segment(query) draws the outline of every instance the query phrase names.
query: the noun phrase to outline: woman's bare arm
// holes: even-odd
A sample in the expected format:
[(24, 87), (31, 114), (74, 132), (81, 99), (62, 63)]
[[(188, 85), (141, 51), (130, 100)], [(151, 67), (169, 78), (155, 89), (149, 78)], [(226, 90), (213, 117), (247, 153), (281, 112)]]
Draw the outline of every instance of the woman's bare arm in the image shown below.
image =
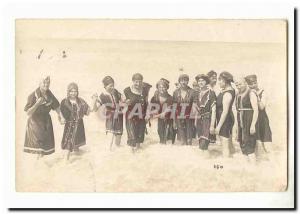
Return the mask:
[(64, 118), (60, 109), (60, 107), (57, 107), (55, 110), (57, 114), (59, 122), (62, 124), (65, 124), (65, 118)]
[(88, 108), (86, 112), (86, 116), (87, 116), (92, 112), (94, 112), (92, 110), (94, 109), (91, 109), (88, 105)]
[[(88, 111), (91, 112), (96, 112), (99, 108), (101, 105), (101, 103), (99, 99), (98, 100), (98, 95), (96, 94), (95, 93), (92, 97), (93, 101), (91, 110), (90, 107)], [(98, 104), (100, 105), (97, 105)]]
[(266, 96), (264, 92), (263, 91), (262, 96), (259, 102), (258, 101), (258, 106), (260, 110), (261, 110), (265, 109), (266, 105)]
[(215, 125), (216, 117), (216, 104), (213, 104), (212, 109), (211, 118), (210, 129), (213, 130)]
[(255, 92), (250, 92), (250, 100), (253, 111), (253, 115), (251, 124), (250, 128), (250, 132), (252, 134), (254, 134), (255, 132), (253, 133), (253, 131), (251, 131), (252, 130), (256, 131), (255, 130), (255, 126), (257, 122), (258, 114), (258, 105), (257, 96), (253, 93)]

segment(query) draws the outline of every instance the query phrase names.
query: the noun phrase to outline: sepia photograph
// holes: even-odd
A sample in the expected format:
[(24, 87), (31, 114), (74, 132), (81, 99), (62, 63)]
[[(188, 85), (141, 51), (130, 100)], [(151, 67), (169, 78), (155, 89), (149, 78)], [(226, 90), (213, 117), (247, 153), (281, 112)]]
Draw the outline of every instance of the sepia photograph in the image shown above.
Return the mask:
[(37, 192), (82, 193), (86, 192), (119, 193), (136, 193), (257, 192), (285, 192), (288, 187), (288, 87), (287, 20), (281, 19), (96, 19), (16, 19), (15, 24), (15, 55), (16, 99), (15, 184), (17, 192)]

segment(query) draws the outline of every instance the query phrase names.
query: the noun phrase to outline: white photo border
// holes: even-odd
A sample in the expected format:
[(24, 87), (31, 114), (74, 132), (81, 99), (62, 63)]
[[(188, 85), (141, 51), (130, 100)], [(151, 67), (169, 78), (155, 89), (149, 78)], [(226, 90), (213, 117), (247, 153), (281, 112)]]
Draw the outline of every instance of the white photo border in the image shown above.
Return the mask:
[[(1, 89), (0, 93), (3, 103), (0, 107), (3, 116), (1, 126), (1, 153), (2, 179), (3, 199), (5, 208), (136, 208), (294, 208), (294, 98), (294, 21), (293, 14), (295, 1), (256, 1), (251, 0), (239, 1), (235, 0), (185, 1), (146, 1), (142, 2), (138, 1), (118, 1), (114, 0), (108, 1), (82, 1), (54, 0), (41, 3), (37, 1), (26, 2), (18, 1), (2, 3), (1, 12), (1, 21), (2, 35), (1, 46), (2, 71), (4, 75), (0, 80)], [(97, 18), (121, 18), (190, 19), (288, 19), (288, 65), (289, 121), (288, 190), (284, 192), (264, 193), (253, 192), (243, 193), (20, 193), (15, 191), (15, 50), (14, 46), (15, 30), (15, 21), (19, 18), (86, 18), (90, 19)]]

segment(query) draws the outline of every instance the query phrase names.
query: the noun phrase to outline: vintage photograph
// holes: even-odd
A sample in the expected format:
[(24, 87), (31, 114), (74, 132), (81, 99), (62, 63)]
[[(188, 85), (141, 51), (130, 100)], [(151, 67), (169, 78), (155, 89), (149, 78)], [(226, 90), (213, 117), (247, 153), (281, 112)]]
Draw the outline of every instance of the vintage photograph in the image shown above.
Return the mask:
[(17, 19), (15, 23), (16, 126), (15, 158), (16, 192), (146, 192), (283, 192), (288, 188), (288, 146), (287, 59), (287, 21), (282, 19)]

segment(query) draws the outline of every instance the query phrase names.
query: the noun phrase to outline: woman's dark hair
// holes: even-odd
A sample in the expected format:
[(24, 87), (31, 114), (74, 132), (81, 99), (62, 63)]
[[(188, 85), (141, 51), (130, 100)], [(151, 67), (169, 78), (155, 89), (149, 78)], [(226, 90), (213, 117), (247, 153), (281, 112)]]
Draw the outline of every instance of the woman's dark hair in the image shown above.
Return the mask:
[(231, 73), (225, 71), (221, 73), (220, 72), (219, 79), (219, 80), (222, 79), (224, 80), (226, 84), (231, 85), (231, 84), (233, 81), (233, 77)]

